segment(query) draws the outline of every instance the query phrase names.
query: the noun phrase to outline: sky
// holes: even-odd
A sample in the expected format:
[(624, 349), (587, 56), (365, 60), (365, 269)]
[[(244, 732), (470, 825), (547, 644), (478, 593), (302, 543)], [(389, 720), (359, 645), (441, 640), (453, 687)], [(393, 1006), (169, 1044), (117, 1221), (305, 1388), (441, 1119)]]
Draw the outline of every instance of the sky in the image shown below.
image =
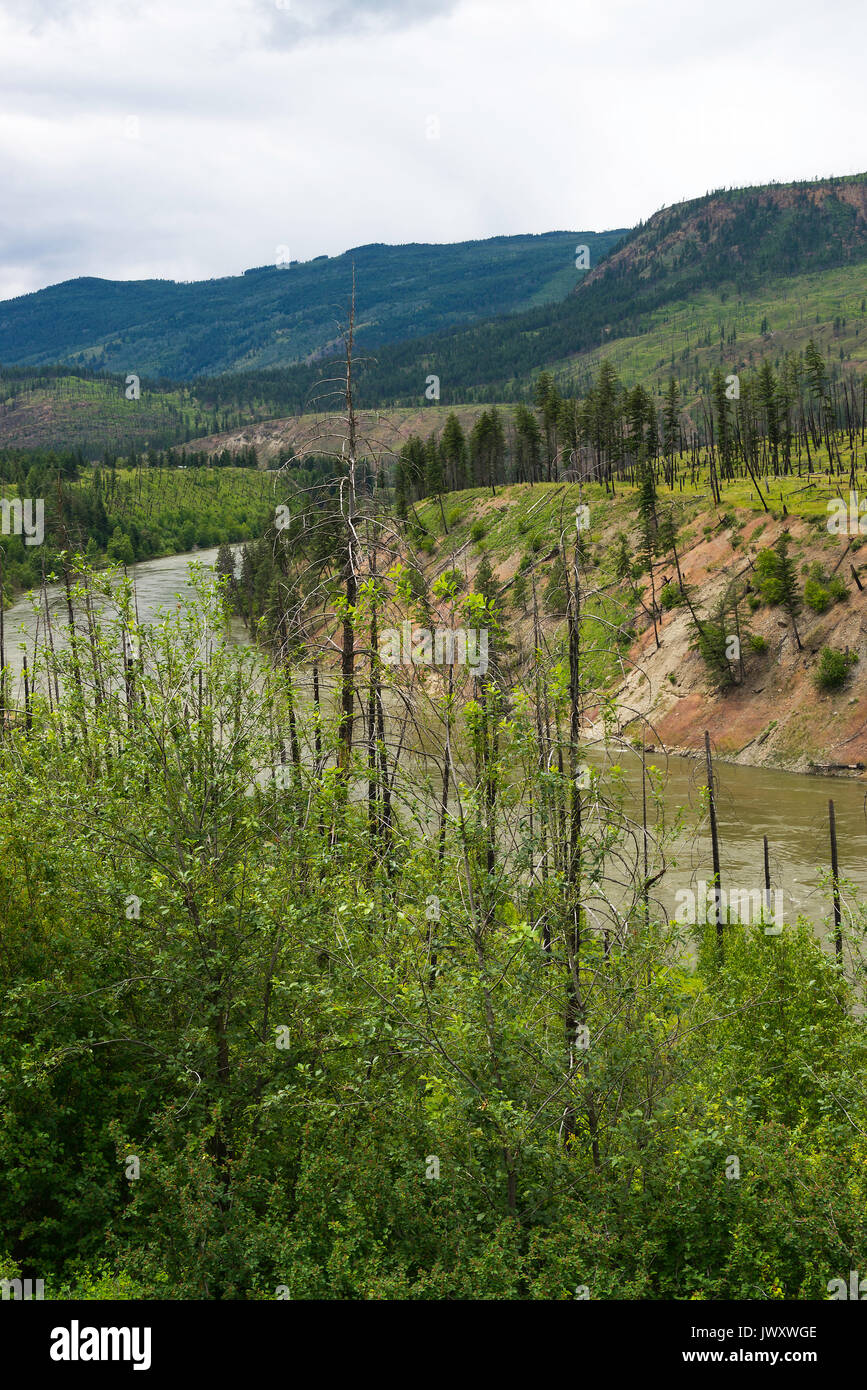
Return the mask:
[(662, 207), (716, 188), (867, 171), (867, 90), (862, 69), (867, 43), (867, 5), (855, 0), (719, 0), (712, 6), (689, 0), (115, 0), (0, 0), (0, 300), (74, 277), (206, 279), (285, 259), (332, 255), (365, 243), (446, 242), (513, 233), (628, 227)]

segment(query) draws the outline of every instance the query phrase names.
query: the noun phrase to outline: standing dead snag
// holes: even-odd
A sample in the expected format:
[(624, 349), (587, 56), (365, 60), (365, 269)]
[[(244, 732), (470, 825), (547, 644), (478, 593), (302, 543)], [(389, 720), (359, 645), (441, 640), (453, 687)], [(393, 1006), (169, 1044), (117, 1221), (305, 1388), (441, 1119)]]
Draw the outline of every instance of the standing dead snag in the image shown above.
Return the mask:
[(833, 911), (835, 938), (835, 957), (838, 964), (842, 964), (842, 943), (841, 910), (839, 882), (836, 826), (834, 802), (829, 799), (829, 823), (832, 865)]
[(345, 602), (346, 606), (343, 621), (341, 660), (341, 711), (338, 734), (338, 767), (342, 775), (343, 791), (345, 795), (349, 775), (352, 747), (354, 711), (355, 629), (355, 612), (358, 594), (358, 578), (356, 564), (358, 541), (355, 529), (356, 515), (356, 459), (357, 437), (352, 378), (355, 305), (355, 274), (353, 265), (352, 293), (348, 327), (345, 339), (345, 398), (347, 438), (347, 477), (341, 481), (341, 511), (346, 527)]
[[(574, 1073), (578, 1052), (582, 1053), (581, 1068), (587, 1081), (589, 1074), (589, 1062), (585, 1039), (580, 1032), (586, 1025), (586, 1012), (581, 975), (582, 921), (581, 883), (582, 865), (581, 831), (582, 827), (582, 805), (578, 771), (581, 713), (581, 688), (580, 684), (581, 650), (580, 632), (581, 616), (581, 538), (579, 533), (575, 545), (572, 583), (565, 567), (568, 596), (567, 607), (570, 721), (569, 753), (570, 795), (568, 854), (566, 858), (567, 902), (567, 954), (568, 970), (565, 1033), (568, 1074)], [(589, 1088), (585, 1091), (585, 1106), (590, 1134), (593, 1163), (598, 1168), (601, 1163), (596, 1110)], [(564, 1116), (563, 1130), (566, 1141), (575, 1136), (575, 1109), (570, 1100)]]
[(714, 918), (716, 926), (718, 942), (721, 949), (723, 938), (723, 927), (721, 893), (719, 848), (712, 766), (709, 732), (705, 730), (705, 744), (709, 805), (709, 809), (714, 876)]

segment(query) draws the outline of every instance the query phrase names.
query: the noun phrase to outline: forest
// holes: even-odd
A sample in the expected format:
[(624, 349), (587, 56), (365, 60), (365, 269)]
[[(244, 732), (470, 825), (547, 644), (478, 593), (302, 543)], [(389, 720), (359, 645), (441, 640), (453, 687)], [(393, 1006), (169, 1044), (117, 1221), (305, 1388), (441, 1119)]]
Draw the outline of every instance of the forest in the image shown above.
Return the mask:
[(182, 451), (131, 456), (119, 464), (110, 454), (104, 465), (88, 466), (80, 451), (0, 450), (0, 482), (6, 503), (38, 498), (43, 505), (45, 550), (4, 519), (0, 585), (6, 600), (19, 588), (38, 588), (61, 554), (82, 553), (91, 565), (106, 561), (130, 565), (137, 561), (254, 537), (267, 518), (271, 507), (269, 475), (255, 470), (255, 456), (209, 459)]
[[(611, 675), (673, 606), (689, 606), (711, 679), (728, 614), (707, 612), (678, 569), (683, 522), (674, 508), (692, 491), (768, 510), (778, 481), (843, 487), (864, 477), (864, 385), (828, 375), (821, 353), (743, 381), (736, 399), (716, 380), (699, 416), (686, 416), (673, 378), (662, 410), (604, 370), (584, 400), (563, 401), (549, 377), (510, 422), (484, 411), (468, 438), (450, 421), (439, 440), (408, 440), (396, 461), (371, 454), (358, 430), (350, 333), (336, 423), (345, 441), (326, 470), (322, 452), (275, 472), (101, 466), (85, 484), (76, 457), (36, 463), (60, 482), (53, 530), (103, 514), (107, 569), (65, 549), (65, 597), (32, 655), (24, 702), (4, 708), (0, 810), (1, 1277), (42, 1277), (47, 1299), (819, 1300), (863, 1260), (865, 1228), (864, 915), (856, 897), (832, 938), (796, 915), (778, 932), (720, 909), (691, 923), (671, 918), (659, 901), (682, 819), (664, 801), (664, 768), (645, 750), (653, 730), (633, 724), (628, 744), (641, 769), (641, 812), (628, 799)], [(134, 516), (140, 546), (170, 535), (220, 547), (215, 574), (199, 568), (192, 593), (169, 613), (141, 621), (128, 565)], [(503, 514), (530, 558), (510, 581), (496, 575), (483, 520), (469, 526), (473, 573), (451, 553), (470, 485), (494, 499), (506, 483), (518, 489)], [(771, 605), (795, 625), (805, 598), (784, 544), (765, 548), (738, 606)], [(486, 632), (487, 669), (432, 659), (431, 632)], [(584, 525), (584, 504), (624, 506), (622, 544), (613, 547)], [(412, 630), (410, 655), (390, 660), (387, 633)], [(259, 527), (237, 558), (227, 543), (246, 525)], [(709, 754), (703, 814), (712, 813), (714, 777)], [(516, 609), (532, 627), (529, 648), (516, 636)], [(602, 746), (614, 756), (603, 778), (592, 760)], [(541, 528), (535, 492), (554, 501)]]

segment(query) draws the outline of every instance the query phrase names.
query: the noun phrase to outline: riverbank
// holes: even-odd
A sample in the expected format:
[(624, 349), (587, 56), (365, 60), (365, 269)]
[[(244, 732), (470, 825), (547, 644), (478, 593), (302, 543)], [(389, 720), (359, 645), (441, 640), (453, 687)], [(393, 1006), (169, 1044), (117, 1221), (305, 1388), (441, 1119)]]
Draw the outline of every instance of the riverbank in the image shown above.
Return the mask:
[[(789, 478), (777, 513), (724, 501), (718, 508), (705, 493), (685, 490), (659, 502), (677, 521), (677, 551), (655, 557), (652, 574), (639, 562), (628, 579), (619, 578), (616, 561), (623, 539), (634, 562), (641, 554), (635, 489), (621, 483), (615, 498), (596, 485), (514, 485), (500, 490), (495, 498), (479, 490), (455, 496), (449, 514), (449, 534), (443, 536), (432, 504), (420, 509), (424, 524), (435, 538), (434, 556), (423, 565), (429, 585), (442, 570), (458, 565), (469, 588), (485, 554), (502, 589), (506, 627), (519, 663), (529, 669), (538, 639), (553, 649), (564, 642), (565, 619), (548, 600), (560, 535), (572, 544), (576, 506), (584, 504), (589, 514), (589, 544), (582, 599), (584, 658), (594, 680), (614, 701), (617, 733), (628, 742), (643, 723), (647, 743), (688, 758), (703, 755), (705, 729), (710, 732), (715, 757), (730, 764), (857, 778), (867, 775), (867, 593), (867, 536), (829, 533), (825, 500), (840, 490), (842, 480), (818, 475), (807, 491), (799, 478)], [(726, 686), (698, 652), (694, 614), (713, 622), (735, 580), (740, 587), (737, 631), (725, 629), (731, 652)], [(801, 600), (794, 621), (782, 606), (766, 601), (756, 572), (759, 553), (773, 549), (785, 532)], [(839, 689), (821, 689), (817, 677), (825, 648), (841, 654), (851, 665)], [(804, 601), (804, 593), (833, 582), (834, 595), (819, 612)], [(689, 606), (677, 592), (681, 580), (689, 595)], [(601, 723), (590, 730), (598, 738)]]

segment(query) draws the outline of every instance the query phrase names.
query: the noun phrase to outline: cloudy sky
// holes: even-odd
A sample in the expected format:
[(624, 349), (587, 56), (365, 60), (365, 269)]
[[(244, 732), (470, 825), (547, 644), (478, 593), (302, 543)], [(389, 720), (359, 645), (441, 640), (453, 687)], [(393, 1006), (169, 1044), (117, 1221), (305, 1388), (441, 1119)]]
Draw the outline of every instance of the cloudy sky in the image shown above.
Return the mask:
[(125, 0), (0, 0), (0, 299), (79, 275), (196, 279), (233, 273), (289, 255), (304, 259), (369, 242), (449, 241), (507, 233), (627, 227), (662, 206), (722, 186), (867, 170), (864, 0), (640, 0)]

